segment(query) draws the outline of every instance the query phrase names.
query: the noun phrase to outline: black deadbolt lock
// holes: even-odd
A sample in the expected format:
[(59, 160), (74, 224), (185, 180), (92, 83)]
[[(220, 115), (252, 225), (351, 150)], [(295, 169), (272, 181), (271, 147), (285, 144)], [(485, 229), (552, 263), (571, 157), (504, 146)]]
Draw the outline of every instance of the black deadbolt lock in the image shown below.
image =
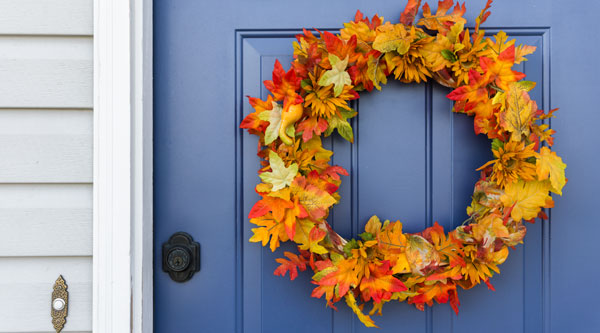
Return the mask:
[(184, 232), (178, 232), (173, 234), (167, 242), (163, 244), (162, 252), (163, 266), (163, 271), (168, 272), (171, 279), (177, 282), (185, 282), (192, 278), (193, 275), (200, 270), (200, 247), (199, 243), (194, 241), (190, 235)]

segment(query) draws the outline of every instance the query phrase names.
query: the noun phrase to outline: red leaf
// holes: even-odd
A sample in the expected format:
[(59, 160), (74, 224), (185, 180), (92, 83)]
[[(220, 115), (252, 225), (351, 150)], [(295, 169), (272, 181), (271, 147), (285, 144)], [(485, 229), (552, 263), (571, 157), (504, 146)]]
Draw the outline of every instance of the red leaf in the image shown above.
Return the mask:
[(257, 201), (250, 211), (249, 215), (247, 216), (250, 218), (254, 218), (263, 216), (268, 213), (271, 209), (270, 207), (263, 202), (263, 200)]
[(290, 280), (294, 280), (298, 275), (298, 270), (302, 271), (306, 271), (306, 265), (307, 261), (304, 257), (285, 251), (284, 255), (291, 260), (280, 258), (276, 259), (276, 262), (280, 263), (280, 266), (275, 269), (274, 274), (278, 276), (283, 276), (289, 271)]
[(413, 25), (414, 21), (419, 9), (421, 0), (409, 0), (405, 8), (400, 17), (400, 23), (404, 24), (405, 25)]
[(339, 175), (349, 176), (349, 174), (343, 167), (339, 166), (331, 166), (324, 170), (322, 174), (321, 173), (321, 178), (326, 179), (324, 178), (329, 177), (334, 180), (340, 180), (340, 176)]

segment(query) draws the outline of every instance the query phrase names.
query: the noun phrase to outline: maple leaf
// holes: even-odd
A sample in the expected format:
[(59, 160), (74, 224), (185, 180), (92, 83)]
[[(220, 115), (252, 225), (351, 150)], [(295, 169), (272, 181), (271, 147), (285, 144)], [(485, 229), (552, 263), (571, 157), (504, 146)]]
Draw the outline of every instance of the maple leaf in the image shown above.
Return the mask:
[(252, 208), (249, 213), (248, 218), (252, 218), (259, 217), (266, 215), (272, 209), (262, 200), (258, 200)]
[(435, 30), (444, 35), (448, 32), (451, 27), (456, 23), (466, 23), (466, 19), (462, 17), (466, 11), (465, 5), (463, 2), (462, 6), (457, 2), (452, 12), (448, 12), (449, 10), (454, 4), (453, 0), (442, 0), (438, 2), (438, 7), (435, 15), (432, 15), (430, 7), (426, 2), (423, 8), (423, 18), (419, 20), (418, 25), (423, 25), (430, 30)]
[(313, 138), (313, 134), (319, 136), (328, 128), (328, 123), (325, 119), (313, 116), (314, 117), (309, 117), (300, 122), (296, 128), (297, 133), (302, 133), (302, 138), (304, 142), (306, 142)]
[[(343, 59), (348, 58), (348, 62), (351, 63), (355, 62), (356, 60), (361, 54), (355, 52), (357, 47), (357, 39), (356, 35), (351, 36), (348, 40), (344, 40), (331, 33), (325, 30), (321, 35), (322, 39), (325, 43), (325, 46), (328, 53), (328, 57), (334, 55), (338, 57), (338, 59)], [(335, 65), (331, 63), (331, 59), (329, 57), (329, 62), (332, 67)]]
[(433, 305), (432, 300), (435, 300), (439, 303), (447, 303), (449, 300), (451, 306), (457, 315), (458, 313), (458, 307), (460, 304), (457, 293), (455, 284), (451, 282), (449, 283), (436, 282), (436, 283), (429, 285), (426, 284), (417, 290), (418, 295), (410, 298), (408, 302), (410, 304), (421, 305), (422, 308), (424, 304)]
[(421, 0), (409, 0), (404, 10), (401, 14), (400, 19), (400, 23), (404, 24), (405, 25), (413, 25), (420, 6)]
[(464, 112), (470, 115), (477, 114), (485, 117), (489, 110), (488, 108), (489, 104), (489, 91), (487, 87), (488, 82), (485, 77), (475, 70), (469, 70), (469, 84), (459, 87), (455, 89), (446, 96), (450, 99), (461, 103), (455, 103), (454, 110), (456, 112)]
[(531, 100), (528, 93), (517, 84), (514, 83), (509, 85), (509, 89), (506, 93), (505, 102), (505, 109), (499, 116), (500, 124), (503, 128), (511, 133), (511, 140), (516, 141), (521, 141), (523, 135), (528, 136), (530, 133), (530, 127), (537, 110), (537, 105), (535, 101)]
[(273, 95), (276, 101), (284, 101), (284, 105), (289, 103), (296, 104), (303, 102), (302, 97), (296, 93), (300, 88), (301, 77), (297, 77), (295, 72), (292, 68), (286, 73), (279, 61), (276, 59), (274, 67), (272, 80), (263, 81), (265, 86)]
[[(508, 41), (508, 36), (503, 30), (497, 33), (499, 34), (494, 35), (495, 41), (494, 43), (489, 37), (486, 41), (489, 47), (489, 49), (493, 51), (496, 56), (500, 55), (501, 53), (509, 47), (515, 45), (515, 39)], [(532, 53), (536, 50), (536, 46), (525, 45), (521, 44), (515, 48), (514, 59), (514, 63), (518, 64), (523, 61), (528, 61), (524, 56)]]
[(335, 181), (339, 181), (340, 180), (340, 176), (339, 175), (349, 176), (349, 174), (343, 167), (339, 166), (329, 166), (321, 175), (321, 177), (329, 177)]
[(522, 219), (529, 220), (535, 218), (538, 214), (542, 207), (548, 207), (552, 205), (552, 200), (548, 192), (551, 186), (550, 181), (531, 181), (525, 182), (521, 180), (517, 182), (509, 184), (505, 187), (505, 192), (500, 198), (505, 207), (508, 208), (512, 207), (511, 216), (515, 221), (519, 221)]
[(320, 219), (326, 216), (329, 208), (338, 201), (327, 192), (312, 184), (308, 183), (305, 177), (301, 176), (295, 178), (291, 185), (291, 190), (298, 199), (299, 203), (302, 204), (311, 218), (315, 220)]
[(334, 96), (337, 97), (341, 94), (345, 85), (351, 85), (352, 81), (349, 74), (346, 70), (348, 63), (348, 56), (344, 60), (340, 60), (337, 56), (333, 54), (329, 54), (329, 59), (332, 69), (327, 71), (323, 74), (319, 80), (318, 84), (325, 87), (334, 84)]
[(503, 90), (508, 90), (507, 84), (518, 81), (524, 78), (525, 74), (515, 71), (511, 69), (515, 61), (515, 48), (513, 44), (499, 54), (496, 60), (493, 60), (487, 57), (480, 57), (480, 65), (486, 76), (486, 81), (495, 83), (497, 87)]
[(293, 181), (298, 172), (298, 166), (296, 163), (292, 163), (289, 167), (285, 167), (285, 165), (283, 161), (276, 152), (270, 150), (269, 155), (269, 162), (272, 172), (263, 172), (258, 176), (265, 182), (273, 185), (272, 191), (276, 191), (290, 185)]
[(250, 239), (249, 242), (262, 242), (262, 246), (265, 246), (269, 242), (271, 251), (274, 252), (279, 246), (281, 241), (285, 241), (289, 240), (285, 228), (284, 224), (275, 220), (270, 214), (261, 217), (255, 218), (250, 219), (250, 222), (259, 226), (259, 228), (252, 228), (253, 235)]
[[(273, 217), (278, 221), (282, 221), (285, 217), (286, 210), (294, 207), (293, 201), (292, 203), (289, 196), (290, 194), (289, 188), (285, 188), (280, 191), (276, 192), (272, 192), (265, 196), (263, 196), (263, 199), (256, 203), (255, 207), (260, 204), (269, 207), (270, 211), (273, 213)], [(283, 192), (287, 193), (287, 196), (277, 196), (278, 192)], [(252, 217), (257, 217), (256, 215)]]
[(355, 15), (354, 21), (346, 23), (344, 23), (344, 28), (340, 30), (340, 34), (342, 39), (348, 40), (354, 35), (356, 35), (359, 44), (362, 44), (361, 47), (365, 49), (370, 49), (370, 46), (363, 44), (367, 43), (372, 43), (376, 35), (374, 30), (383, 23), (383, 18), (378, 16), (376, 13), (370, 21), (368, 17), (364, 17), (362, 11), (361, 13), (358, 9)]
[(401, 292), (407, 290), (407, 287), (398, 279), (394, 277), (388, 261), (379, 263), (369, 262), (365, 271), (365, 275), (361, 280), (359, 287), (363, 300), (368, 301), (372, 298), (375, 303), (379, 303), (383, 300), (389, 300), (393, 292)]
[(357, 285), (359, 281), (358, 274), (363, 272), (359, 264), (357, 266), (358, 260), (353, 258), (341, 259), (335, 264), (335, 270), (322, 277), (318, 282), (319, 285), (330, 286), (337, 286), (337, 296), (342, 297), (347, 294), (351, 286), (353, 287)]
[(451, 266), (460, 265), (464, 265), (464, 261), (461, 257), (464, 255), (461, 249), (462, 246), (460, 241), (455, 238), (451, 232), (447, 237), (442, 226), (437, 223), (437, 220), (433, 226), (426, 229), (422, 232), (423, 237), (430, 241), (439, 254), (447, 257), (447, 261)]
[(298, 275), (298, 270), (302, 271), (306, 271), (306, 266), (307, 260), (303, 257), (287, 251), (283, 253), (289, 260), (282, 258), (278, 258), (274, 260), (281, 264), (274, 270), (274, 275), (280, 276), (284, 276), (289, 271), (290, 280), (294, 280)]
[(296, 224), (296, 232), (294, 236), (294, 242), (298, 243), (301, 250), (307, 250), (313, 253), (320, 254), (324, 254), (329, 252), (326, 248), (318, 243), (323, 240), (327, 234), (327, 231), (321, 229), (317, 226), (312, 221), (305, 219), (299, 219)]
[(542, 147), (539, 154), (537, 155), (536, 166), (536, 170), (539, 180), (550, 179), (551, 185), (551, 190), (555, 193), (562, 195), (562, 189), (566, 183), (565, 172), (566, 165), (556, 153), (551, 151), (548, 147)]
[(263, 101), (260, 99), (247, 96), (251, 105), (255, 110), (255, 112), (251, 113), (244, 118), (240, 125), (240, 128), (248, 129), (250, 134), (258, 134), (265, 131), (268, 125), (269, 124), (260, 118), (260, 114), (265, 111), (273, 109), (273, 97), (270, 95), (268, 95), (267, 100)]

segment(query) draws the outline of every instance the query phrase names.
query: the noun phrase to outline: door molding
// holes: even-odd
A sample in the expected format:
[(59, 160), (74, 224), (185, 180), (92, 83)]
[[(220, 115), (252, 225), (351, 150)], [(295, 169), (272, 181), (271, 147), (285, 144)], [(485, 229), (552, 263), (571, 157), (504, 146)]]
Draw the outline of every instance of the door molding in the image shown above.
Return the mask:
[(153, 287), (152, 270), (152, 100), (152, 0), (94, 0), (94, 134), (93, 249), (93, 332), (152, 332)]

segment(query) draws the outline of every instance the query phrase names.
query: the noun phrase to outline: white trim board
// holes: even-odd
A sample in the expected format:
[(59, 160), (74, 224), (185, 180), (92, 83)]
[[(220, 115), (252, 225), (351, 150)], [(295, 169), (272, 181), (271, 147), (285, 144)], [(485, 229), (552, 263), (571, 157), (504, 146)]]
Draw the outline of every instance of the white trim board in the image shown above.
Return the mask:
[(152, 332), (152, 0), (94, 0), (94, 163), (93, 248), (93, 332)]

